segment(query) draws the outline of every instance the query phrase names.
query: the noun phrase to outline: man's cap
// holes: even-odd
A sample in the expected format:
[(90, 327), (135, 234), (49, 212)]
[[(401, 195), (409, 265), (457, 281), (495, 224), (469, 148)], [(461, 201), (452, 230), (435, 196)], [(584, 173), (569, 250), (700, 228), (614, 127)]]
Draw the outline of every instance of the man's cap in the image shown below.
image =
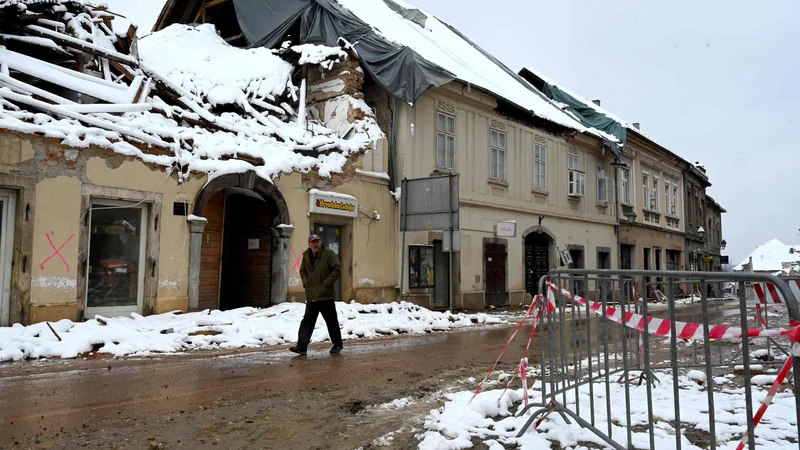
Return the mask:
[(308, 241), (311, 242), (318, 240), (322, 241), (321, 240), (319, 236), (320, 235), (315, 234), (311, 234), (309, 237)]

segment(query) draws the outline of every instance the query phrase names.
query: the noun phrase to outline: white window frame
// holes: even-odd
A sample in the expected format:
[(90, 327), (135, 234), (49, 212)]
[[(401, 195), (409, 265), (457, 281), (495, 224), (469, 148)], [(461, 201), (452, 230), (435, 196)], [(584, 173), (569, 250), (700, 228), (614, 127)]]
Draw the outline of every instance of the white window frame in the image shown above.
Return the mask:
[[(106, 306), (90, 307), (88, 299), (90, 266), (86, 264), (85, 280), (86, 286), (84, 296), (86, 319), (93, 319), (96, 315), (109, 316), (129, 315), (133, 312), (142, 315), (144, 299), (145, 271), (147, 256), (147, 245), (150, 208), (150, 203), (135, 202), (128, 200), (112, 200), (101, 197), (89, 197), (91, 209), (97, 204), (101, 204), (95, 208), (113, 207), (139, 209), (143, 212), (138, 227), (141, 232), (139, 246), (140, 254), (138, 268), (137, 304), (125, 306)], [(91, 243), (92, 213), (90, 210), (88, 222), (89, 229), (86, 254), (91, 256)]]
[(547, 190), (547, 147), (542, 144), (534, 143), (534, 189), (545, 191)]
[(651, 207), (651, 211), (656, 212), (656, 213), (660, 212), (660, 204), (659, 197), (660, 199), (659, 180), (659, 174), (657, 171), (653, 170), (651, 174), (652, 178), (652, 188), (651, 201), (649, 204)]
[(585, 173), (580, 170), (580, 159), (578, 155), (568, 154), (568, 195), (572, 197), (581, 197), (585, 196)]
[(0, 197), (3, 201), (0, 210), (0, 248), (0, 326), (10, 326), (9, 320), (13, 255), (16, 211), (16, 191), (10, 190), (0, 189)]
[(630, 181), (631, 179), (631, 170), (626, 167), (620, 167), (620, 193), (621, 191), (620, 199), (623, 204), (628, 205), (633, 205), (630, 189), (631, 185)]
[[(506, 181), (507, 163), (507, 137), (506, 133), (495, 129), (490, 129), (490, 178), (496, 180)], [(502, 154), (502, 163), (499, 161)]]
[(680, 217), (680, 211), (679, 192), (680, 192), (678, 180), (673, 178), (672, 194), (671, 192), (672, 198), (672, 203), (671, 207), (674, 212), (672, 213), (673, 217), (678, 218)]
[(650, 211), (650, 181), (649, 172), (648, 168), (642, 166), (642, 176), (643, 198), (643, 202), (642, 209), (646, 211)]
[(609, 187), (607, 175), (607, 169), (605, 165), (597, 165), (597, 202), (605, 204), (609, 202)]
[[(436, 167), (451, 170), (456, 170), (456, 116), (437, 111), (436, 124)], [(447, 164), (448, 153), (447, 146), (448, 139), (452, 141), (452, 166)], [(442, 119), (444, 124), (444, 130), (440, 126), (440, 119)], [(452, 123), (452, 130), (448, 128), (450, 123)], [(440, 141), (443, 147), (440, 149)]]

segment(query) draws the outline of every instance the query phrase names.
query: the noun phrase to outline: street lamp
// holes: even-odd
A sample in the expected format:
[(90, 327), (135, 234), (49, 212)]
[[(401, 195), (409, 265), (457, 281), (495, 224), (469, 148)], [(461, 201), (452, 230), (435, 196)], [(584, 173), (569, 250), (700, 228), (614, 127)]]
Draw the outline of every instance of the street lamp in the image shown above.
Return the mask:
[(701, 238), (703, 238), (705, 233), (705, 231), (703, 227), (701, 225), (696, 231), (700, 237)]
[(721, 251), (725, 249), (727, 244), (726, 240), (723, 239), (720, 244)]

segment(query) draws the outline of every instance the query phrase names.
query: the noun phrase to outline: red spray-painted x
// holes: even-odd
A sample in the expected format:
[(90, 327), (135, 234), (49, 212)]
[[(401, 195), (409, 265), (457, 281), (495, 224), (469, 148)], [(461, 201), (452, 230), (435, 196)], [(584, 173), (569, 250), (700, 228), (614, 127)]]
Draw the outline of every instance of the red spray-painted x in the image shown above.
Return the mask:
[(70, 270), (69, 265), (60, 252), (74, 236), (73, 233), (60, 247), (56, 248), (53, 242), (49, 233), (46, 234), (47, 239), (54, 251), (54, 253), (44, 260), (40, 265), (40, 269), (43, 269), (45, 264), (51, 259), (57, 256), (60, 258), (66, 267), (68, 273)]

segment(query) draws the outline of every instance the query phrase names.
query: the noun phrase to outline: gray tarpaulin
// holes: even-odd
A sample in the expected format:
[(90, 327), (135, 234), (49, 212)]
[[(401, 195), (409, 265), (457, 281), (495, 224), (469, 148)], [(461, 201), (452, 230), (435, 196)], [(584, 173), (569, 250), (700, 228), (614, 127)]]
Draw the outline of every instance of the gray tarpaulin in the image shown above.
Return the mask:
[(613, 150), (619, 158), (618, 148), (624, 147), (626, 143), (626, 130), (624, 126), (617, 121), (609, 117), (563, 91), (557, 86), (550, 84), (545, 81), (543, 91), (546, 96), (555, 101), (561, 103), (566, 104), (568, 108), (581, 123), (588, 127), (601, 130), (617, 138), (619, 143), (604, 142)]
[[(324, 44), (330, 46), (339, 46), (339, 39), (343, 38), (354, 44), (360, 60), (366, 71), (389, 92), (410, 104), (414, 104), (419, 96), (427, 89), (445, 84), (456, 79), (455, 75), (441, 67), (425, 59), (408, 47), (403, 47), (380, 36), (368, 25), (333, 0), (233, 0), (239, 24), (250, 47), (276, 47), (282, 43), (293, 26), (299, 24), (300, 43)], [(417, 10), (403, 8), (395, 4), (397, 8), (403, 9), (403, 16), (417, 23), (426, 19), (425, 15)]]

